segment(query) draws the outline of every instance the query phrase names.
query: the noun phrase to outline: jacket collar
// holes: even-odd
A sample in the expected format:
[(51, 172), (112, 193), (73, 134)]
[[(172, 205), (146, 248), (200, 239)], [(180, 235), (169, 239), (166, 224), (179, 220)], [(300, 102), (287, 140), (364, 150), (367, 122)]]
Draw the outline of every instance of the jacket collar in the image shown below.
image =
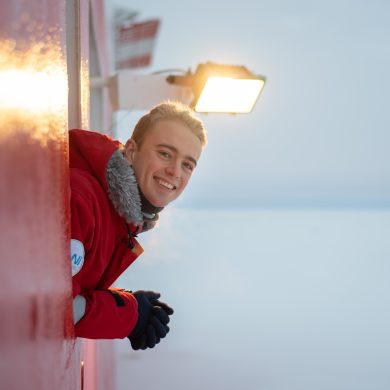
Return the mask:
[(138, 227), (137, 233), (144, 232), (153, 228), (156, 224), (159, 218), (159, 213), (164, 207), (157, 208), (149, 203), (142, 193), (138, 185), (133, 169), (129, 164), (126, 158), (123, 155), (121, 148), (114, 152), (108, 162), (106, 172), (106, 179), (108, 191), (108, 195), (118, 214), (126, 220), (126, 222)]
[(114, 152), (108, 162), (106, 172), (106, 178), (108, 189), (108, 194), (111, 201), (119, 215), (124, 218), (127, 222), (137, 226), (143, 225), (144, 216), (141, 207), (141, 199), (135, 175), (133, 170), (123, 155), (120, 149)]

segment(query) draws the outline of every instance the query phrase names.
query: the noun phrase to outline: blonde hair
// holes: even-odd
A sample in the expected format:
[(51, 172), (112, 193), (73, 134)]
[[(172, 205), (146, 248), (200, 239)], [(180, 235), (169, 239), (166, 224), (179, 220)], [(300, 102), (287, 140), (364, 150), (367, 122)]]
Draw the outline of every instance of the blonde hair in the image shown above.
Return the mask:
[(188, 106), (179, 102), (173, 101), (164, 101), (151, 109), (149, 113), (140, 118), (134, 129), (133, 133), (131, 137), (140, 147), (144, 138), (144, 137), (147, 132), (157, 121), (165, 119), (174, 120), (186, 125), (191, 131), (200, 141), (203, 148), (207, 143), (207, 135), (203, 124), (201, 120), (195, 116), (194, 111)]

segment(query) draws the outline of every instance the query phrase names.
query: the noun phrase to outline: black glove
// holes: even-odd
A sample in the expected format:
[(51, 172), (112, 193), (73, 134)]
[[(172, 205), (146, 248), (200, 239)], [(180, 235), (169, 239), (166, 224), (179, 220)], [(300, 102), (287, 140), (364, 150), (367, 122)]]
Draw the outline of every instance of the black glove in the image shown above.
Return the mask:
[(158, 300), (157, 300), (153, 303), (154, 307), (153, 310), (153, 314), (157, 316), (162, 323), (165, 324), (169, 323), (169, 316), (173, 314), (174, 310), (167, 304)]
[[(148, 348), (152, 348), (160, 342), (161, 338), (164, 338), (169, 331), (169, 327), (162, 324), (154, 316), (154, 322), (152, 318), (150, 325), (148, 324), (144, 333), (137, 337), (129, 337), (133, 350), (137, 350), (141, 349), (144, 350)], [(157, 321), (158, 325), (155, 325)]]
[[(136, 350), (140, 350), (138, 349), (144, 350), (148, 348), (152, 348), (157, 344), (160, 342), (161, 338), (157, 334), (156, 330), (152, 324), (148, 324), (144, 333), (139, 336), (135, 338), (131, 337), (132, 338), (129, 338), (133, 349)], [(167, 331), (165, 331), (166, 335)], [(168, 330), (169, 332), (169, 327)]]
[[(128, 337), (134, 350), (152, 348), (160, 342), (161, 338), (164, 338), (169, 331), (169, 327), (167, 325), (169, 322), (169, 315), (172, 315), (174, 311), (170, 306), (165, 303), (158, 300), (160, 294), (147, 291), (138, 291), (134, 294), (138, 302), (138, 304), (146, 307), (149, 317), (148, 321), (139, 318), (135, 328)], [(140, 311), (140, 305), (139, 307), (139, 314), (142, 310), (142, 307)], [(150, 310), (150, 306), (152, 306), (151, 312)]]
[(160, 296), (160, 294), (156, 292), (140, 290), (133, 293), (133, 294), (137, 301), (138, 305), (138, 320), (135, 327), (129, 336), (130, 337), (137, 337), (144, 333), (149, 322), (150, 316), (152, 315), (153, 307), (153, 302), (157, 301)]

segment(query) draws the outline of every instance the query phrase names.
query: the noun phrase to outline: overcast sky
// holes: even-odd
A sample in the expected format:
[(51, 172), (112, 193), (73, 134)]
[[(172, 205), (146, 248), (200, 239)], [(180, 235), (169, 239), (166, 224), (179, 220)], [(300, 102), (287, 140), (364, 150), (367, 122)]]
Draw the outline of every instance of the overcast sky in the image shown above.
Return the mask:
[[(238, 116), (202, 115), (208, 130), (209, 144), (182, 204), (196, 206), (277, 206), (292, 205), (377, 206), (390, 205), (390, 117), (389, 112), (390, 92), (390, 3), (384, 0), (364, 1), (360, 0), (298, 1), (277, 0), (272, 2), (243, 0), (232, 3), (221, 1), (135, 1), (117, 1), (139, 12), (138, 21), (158, 16), (162, 22), (155, 50), (153, 65), (141, 72), (145, 73), (168, 68), (195, 69), (198, 63), (209, 61), (247, 66), (251, 71), (267, 76), (268, 82), (252, 114)], [(139, 117), (134, 112), (123, 124), (125, 128)]]
[[(121, 1), (139, 12), (138, 21), (157, 16), (162, 22), (152, 66), (142, 73), (171, 68), (195, 69), (197, 64), (209, 61), (247, 66), (251, 71), (267, 76), (265, 89), (252, 114), (244, 116), (202, 115), (208, 131), (209, 144), (183, 198), (164, 212), (157, 230), (140, 238), (146, 252), (123, 277), (119, 285), (130, 289), (145, 288), (157, 289), (176, 309), (169, 340), (149, 353), (133, 354), (125, 343), (119, 343), (119, 389), (133, 388), (283, 390), (360, 390), (389, 388), (389, 317), (387, 309), (390, 296), (387, 280), (389, 273), (389, 211), (275, 211), (253, 210), (254, 207), (373, 207), (390, 206), (390, 113), (390, 2), (373, 0), (286, 1), (160, 1)], [(141, 113), (133, 113), (120, 123), (123, 141)], [(177, 205), (184, 207), (207, 207), (214, 210), (177, 209)]]

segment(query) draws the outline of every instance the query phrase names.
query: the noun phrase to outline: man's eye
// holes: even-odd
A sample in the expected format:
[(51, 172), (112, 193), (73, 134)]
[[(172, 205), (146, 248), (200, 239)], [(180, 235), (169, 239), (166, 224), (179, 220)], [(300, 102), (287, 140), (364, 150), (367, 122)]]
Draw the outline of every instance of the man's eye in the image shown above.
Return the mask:
[(185, 169), (191, 171), (191, 173), (194, 169), (194, 166), (192, 164), (185, 162), (184, 161), (183, 165)]
[(165, 158), (169, 158), (170, 156), (171, 155), (167, 152), (163, 151), (160, 151), (158, 152), (161, 157)]

